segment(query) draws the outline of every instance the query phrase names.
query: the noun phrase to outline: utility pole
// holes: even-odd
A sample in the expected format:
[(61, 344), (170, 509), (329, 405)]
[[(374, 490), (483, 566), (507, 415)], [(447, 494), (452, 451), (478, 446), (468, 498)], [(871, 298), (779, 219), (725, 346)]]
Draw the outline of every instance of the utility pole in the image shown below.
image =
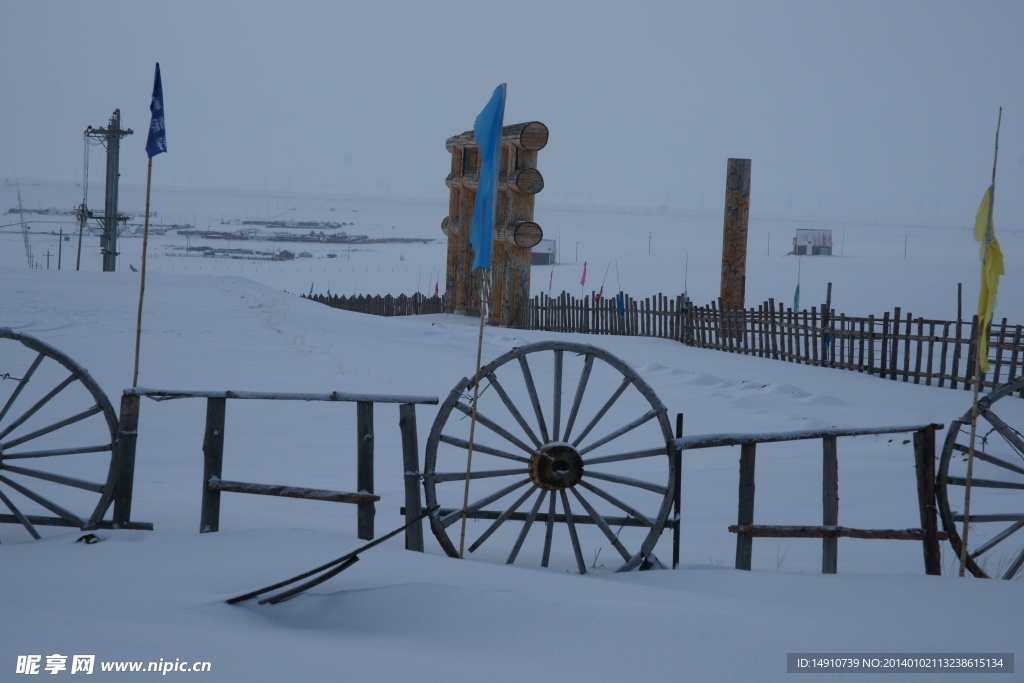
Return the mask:
[(119, 154), (120, 138), (134, 133), (131, 129), (121, 130), (120, 110), (116, 109), (113, 113), (106, 129), (88, 127), (85, 132), (85, 136), (103, 139), (107, 152), (106, 185), (104, 215), (102, 216), (103, 232), (101, 236), (101, 251), (103, 258), (103, 272), (116, 272), (118, 225), (119, 216), (117, 212), (119, 173)]

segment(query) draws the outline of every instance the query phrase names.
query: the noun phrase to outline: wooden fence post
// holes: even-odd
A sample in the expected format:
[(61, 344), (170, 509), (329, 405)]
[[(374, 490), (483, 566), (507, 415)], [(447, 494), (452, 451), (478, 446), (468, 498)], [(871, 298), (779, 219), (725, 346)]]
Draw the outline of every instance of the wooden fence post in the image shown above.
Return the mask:
[[(838, 526), (838, 479), (837, 436), (825, 436), (823, 440), (823, 526)], [(823, 538), (822, 573), (833, 574), (837, 573), (837, 560), (838, 536)]]
[(222, 471), (226, 406), (226, 398), (208, 398), (205, 433), (203, 445), (204, 461), (203, 488), (200, 527), (200, 534), (219, 531), (220, 491), (210, 489), (208, 485), (211, 478), (221, 479)]
[[(741, 526), (753, 524), (754, 518), (756, 444), (741, 444), (739, 487), (739, 500), (737, 524)], [(751, 570), (753, 537), (741, 533), (737, 535), (735, 569)]]
[[(400, 417), (399, 424), (401, 432), (405, 483), (405, 494), (406, 524), (410, 523), (421, 515), (420, 472), (417, 438), (415, 404), (400, 404), (399, 409)], [(423, 553), (424, 547), (422, 523), (415, 523), (408, 527), (405, 533), (406, 549)]]
[(931, 425), (914, 433), (914, 447), (921, 526), (924, 531), (923, 548), (926, 575), (941, 575), (941, 554), (937, 532), (935, 493), (935, 437), (936, 425)]
[[(359, 401), (356, 406), (357, 411), (357, 487), (359, 492), (372, 494), (374, 490), (374, 463), (373, 402)], [(357, 514), (357, 522), (358, 538), (371, 541), (374, 537), (374, 528), (375, 506), (374, 502), (358, 503)]]
[(136, 395), (123, 395), (121, 400), (119, 422), (119, 429), (115, 451), (115, 472), (113, 502), (113, 521), (115, 526), (123, 528), (130, 523), (137, 435), (139, 416), (140, 397)]

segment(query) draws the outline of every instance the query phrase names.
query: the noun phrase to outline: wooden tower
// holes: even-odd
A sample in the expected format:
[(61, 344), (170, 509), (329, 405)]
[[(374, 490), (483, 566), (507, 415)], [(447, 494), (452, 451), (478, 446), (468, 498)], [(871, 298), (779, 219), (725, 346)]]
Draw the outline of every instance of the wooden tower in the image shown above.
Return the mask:
[[(530, 290), (530, 251), (544, 237), (540, 226), (533, 221), (534, 195), (543, 189), (544, 181), (536, 167), (537, 152), (547, 146), (548, 128), (541, 122), (529, 122), (502, 127), (498, 190), (492, 248), (492, 288), (489, 303), (489, 324), (513, 327), (523, 322)], [(475, 202), (479, 169), (479, 150), (472, 130), (446, 139), (446, 149), (452, 154), (451, 171), (445, 181), (450, 191), (449, 215), (442, 221), (442, 230), (448, 239), (446, 279), (447, 302), (445, 311), (479, 316), (480, 278), (470, 272), (474, 256), (469, 236)]]

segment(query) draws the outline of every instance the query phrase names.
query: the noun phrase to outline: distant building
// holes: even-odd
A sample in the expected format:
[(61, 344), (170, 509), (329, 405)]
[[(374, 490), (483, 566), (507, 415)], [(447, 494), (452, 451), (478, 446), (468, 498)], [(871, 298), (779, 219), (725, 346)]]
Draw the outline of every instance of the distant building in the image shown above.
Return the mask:
[(824, 229), (797, 229), (796, 234), (793, 241), (794, 245), (793, 254), (798, 255), (832, 255), (832, 231)]
[(531, 265), (551, 265), (557, 263), (557, 244), (556, 240), (550, 239), (541, 239), (536, 246), (532, 248), (530, 260)]

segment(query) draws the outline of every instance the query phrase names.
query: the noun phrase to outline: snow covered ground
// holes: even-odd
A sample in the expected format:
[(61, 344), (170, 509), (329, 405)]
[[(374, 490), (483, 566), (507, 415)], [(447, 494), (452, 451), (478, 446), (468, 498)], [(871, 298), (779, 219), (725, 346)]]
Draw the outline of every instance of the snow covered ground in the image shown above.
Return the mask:
[[(561, 529), (549, 570), (529, 561), (505, 567), (500, 537), (466, 562), (447, 558), (427, 529), (425, 554), (404, 552), (400, 536), (363, 556), (358, 564), (307, 594), (277, 606), (227, 606), (224, 599), (324, 563), (356, 546), (354, 506), (224, 494), (220, 533), (198, 534), (204, 404), (199, 400), (143, 401), (132, 518), (154, 523), (155, 531), (100, 531), (98, 544), (74, 543), (82, 532), (47, 529), (35, 542), (17, 525), (0, 525), (5, 588), (0, 605), (0, 678), (11, 681), (19, 655), (94, 654), (98, 661), (211, 662), (210, 681), (326, 680), (445, 681), (786, 680), (787, 653), (1011, 653), (1021, 648), (1022, 583), (957, 579), (951, 549), (943, 545), (943, 577), (924, 576), (920, 543), (840, 539), (838, 576), (820, 575), (821, 543), (814, 540), (756, 539), (752, 572), (733, 570), (738, 448), (688, 453), (683, 465), (681, 569), (615, 575), (613, 551), (589, 534), (582, 542), (590, 573), (578, 577), (569, 540)], [(442, 397), (474, 367), (477, 321), (451, 316), (383, 319), (337, 311), (296, 297), (307, 290), (370, 293), (430, 292), (444, 266), (441, 201), (221, 192), (167, 188), (153, 194), (159, 222), (215, 228), (218, 222), (256, 216), (355, 222), (350, 232), (378, 237), (437, 237), (437, 243), (310, 247), (314, 257), (283, 263), (181, 256), (184, 236), (150, 237), (139, 385), (165, 389), (396, 393)], [(967, 392), (894, 383), (852, 373), (688, 348), (666, 340), (564, 335), (487, 327), (482, 348), (485, 362), (525, 343), (556, 338), (599, 346), (628, 362), (674, 414), (685, 413), (687, 434), (948, 423), (968, 408)], [(28, 270), (21, 231), (0, 227), (0, 326), (36, 336), (85, 365), (114, 402), (131, 383), (138, 295), (141, 238), (123, 238), (119, 273), (100, 274), (97, 237), (85, 238), (81, 272), (74, 272), (74, 240), (58, 243), (52, 216), (32, 216), (31, 242), (38, 269)], [(977, 253), (969, 232), (974, 206), (959, 216), (852, 217), (830, 221), (841, 256), (800, 259), (802, 301), (816, 304), (831, 281), (835, 309), (849, 314), (878, 313), (897, 305), (916, 314), (946, 318), (956, 315), (956, 283), (964, 283), (964, 313), (972, 313), (977, 290)], [(639, 295), (687, 291), (700, 304), (716, 294), (722, 218), (706, 213), (593, 205), (545, 207), (538, 201), (537, 220), (560, 245), (562, 264), (554, 267), (554, 290), (577, 291), (583, 260), (589, 262), (588, 292), (609, 272), (607, 287)], [(355, 409), (349, 404), (291, 404), (229, 402), (224, 477), (355, 491)], [(912, 445), (898, 436), (845, 438), (839, 442), (840, 525), (866, 528), (918, 526)], [(759, 448), (756, 521), (767, 524), (820, 524), (820, 441)], [(748, 302), (791, 299), (798, 261), (786, 256), (794, 228), (821, 226), (822, 216), (759, 216), (753, 211), (748, 269)], [(377, 533), (399, 526), (404, 497), (396, 407), (376, 408)], [(1010, 225), (1000, 233), (1008, 267), (996, 316), (1023, 321), (1024, 233)], [(25, 208), (72, 207), (81, 191), (69, 183), (21, 186)], [(0, 374), (24, 372), (12, 348), (0, 339)], [(417, 411), (421, 450), (438, 408), (422, 405)], [(140, 189), (125, 187), (121, 207), (141, 214)], [(544, 267), (534, 269), (533, 292), (545, 291), (550, 277)], [(2, 186), (0, 209), (17, 205), (14, 187)], [(668, 533), (655, 549), (662, 560), (672, 556)], [(612, 393), (614, 379), (604, 378), (595, 389)], [(929, 675), (905, 674), (891, 680), (931, 680)], [(1016, 404), (1009, 416), (1021, 425), (1024, 409)], [(1019, 680), (1019, 670), (990, 680)]]

